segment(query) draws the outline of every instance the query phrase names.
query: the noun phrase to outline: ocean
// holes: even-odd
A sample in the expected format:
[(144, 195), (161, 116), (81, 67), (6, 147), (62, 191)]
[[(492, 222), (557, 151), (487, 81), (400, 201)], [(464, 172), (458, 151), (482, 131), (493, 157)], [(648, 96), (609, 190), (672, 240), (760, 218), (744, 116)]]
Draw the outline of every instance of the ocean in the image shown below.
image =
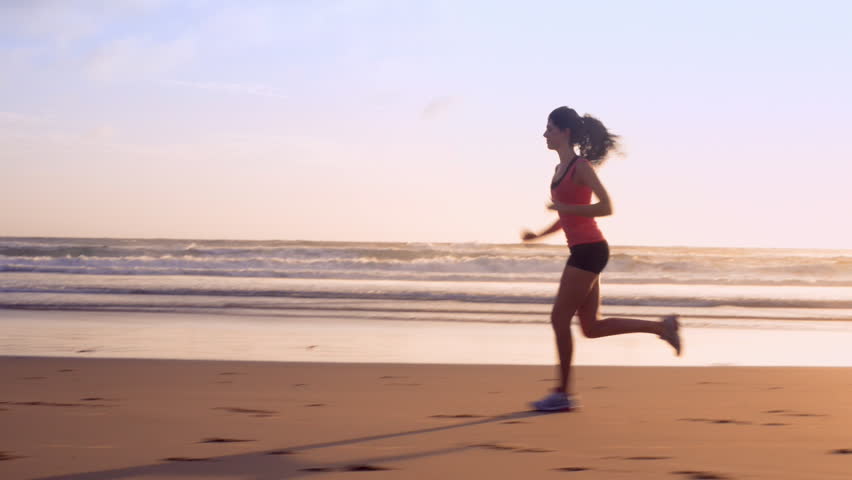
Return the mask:
[[(151, 332), (151, 318), (191, 321), (195, 330), (225, 323), (240, 331), (262, 322), (263, 328), (297, 328), (309, 343), (311, 330), (322, 331), (332, 325), (356, 335), (368, 325), (383, 325), (403, 336), (428, 324), (467, 331), (475, 325), (504, 328), (528, 325), (548, 335), (550, 309), (568, 252), (566, 246), (541, 244), (387, 243), (149, 239), (5, 238), (0, 238), (0, 354), (58, 354), (88, 350), (106, 352), (104, 345), (93, 349), (44, 332), (44, 322), (58, 322), (63, 327), (100, 317), (100, 329), (142, 321)], [(739, 330), (846, 331), (852, 329), (852, 250), (737, 249), (721, 248), (613, 246), (611, 260), (602, 278), (602, 314), (648, 318), (679, 312), (689, 328)], [(141, 356), (170, 356), (161, 351), (153, 352), (133, 350)], [(111, 338), (121, 353), (121, 339)], [(214, 348), (202, 356), (217, 356)], [(86, 335), (65, 331), (64, 335)]]

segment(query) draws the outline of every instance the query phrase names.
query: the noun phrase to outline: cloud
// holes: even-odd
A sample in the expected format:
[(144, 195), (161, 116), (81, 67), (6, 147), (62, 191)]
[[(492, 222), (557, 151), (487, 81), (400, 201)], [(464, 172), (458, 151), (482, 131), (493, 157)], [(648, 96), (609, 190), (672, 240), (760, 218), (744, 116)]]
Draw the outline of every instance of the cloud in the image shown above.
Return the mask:
[(52, 131), (55, 127), (56, 116), (52, 114), (38, 114), (0, 111), (0, 135), (7, 135), (17, 136), (30, 133)]
[(87, 140), (96, 141), (112, 141), (115, 137), (117, 131), (115, 127), (108, 125), (103, 124), (89, 130), (83, 134), (83, 138)]
[(163, 42), (157, 42), (150, 39), (139, 37), (128, 37), (110, 42), (102, 46), (93, 53), (85, 63), (85, 71), (93, 77), (103, 80), (123, 79), (127, 78), (134, 79), (159, 75), (169, 71), (180, 65), (188, 62), (194, 57), (197, 49), (196, 42), (193, 38), (184, 36), (179, 38)]
[(0, 3), (0, 30), (6, 35), (17, 36), (32, 40), (51, 42), (61, 46), (96, 35), (119, 18), (133, 17), (159, 7), (166, 2), (159, 0), (120, 0), (77, 2), (58, 0), (5, 0)]
[(426, 105), (421, 114), (421, 118), (426, 119), (432, 119), (441, 115), (452, 107), (457, 101), (454, 97), (448, 96), (441, 96), (434, 98)]
[(46, 121), (48, 117), (44, 115), (37, 115), (12, 112), (0, 111), (0, 125), (30, 125), (42, 123)]
[(36, 0), (36, 1), (21, 1), (3, 2), (0, 6), (0, 26), (6, 35), (13, 35), (36, 40), (46, 40), (60, 44), (68, 43), (91, 34), (97, 29), (98, 22), (93, 12), (86, 9), (72, 6), (70, 2)]
[(193, 88), (217, 92), (223, 92), (235, 94), (241, 94), (266, 97), (282, 99), (289, 99), (286, 93), (273, 87), (257, 84), (224, 83), (222, 82), (202, 82), (180, 81), (168, 81), (164, 83), (171, 85)]

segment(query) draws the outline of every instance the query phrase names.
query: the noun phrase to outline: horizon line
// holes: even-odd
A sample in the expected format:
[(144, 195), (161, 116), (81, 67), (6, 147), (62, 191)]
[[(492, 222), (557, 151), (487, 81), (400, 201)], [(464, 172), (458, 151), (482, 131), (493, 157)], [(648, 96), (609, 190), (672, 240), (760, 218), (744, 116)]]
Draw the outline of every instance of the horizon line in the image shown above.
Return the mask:
[[(5, 239), (19, 240), (24, 239), (58, 239), (81, 240), (135, 240), (158, 241), (213, 241), (236, 242), (284, 242), (307, 243), (356, 244), (433, 244), (456, 245), (470, 244), (474, 245), (517, 246), (521, 245), (532, 246), (567, 247), (564, 242), (541, 242), (525, 243), (520, 241), (511, 243), (501, 242), (466, 241), (438, 241), (342, 240), (263, 238), (252, 239), (244, 238), (202, 237), (171, 237), (103, 236), (99, 235), (87, 236), (52, 236), (38, 235), (34, 236), (20, 235), (0, 235), (0, 240)], [(708, 245), (664, 244), (610, 244), (615, 248), (652, 248), (695, 249), (760, 250), (811, 250), (834, 251), (852, 251), (850, 248), (823, 247), (757, 246), (728, 246)]]

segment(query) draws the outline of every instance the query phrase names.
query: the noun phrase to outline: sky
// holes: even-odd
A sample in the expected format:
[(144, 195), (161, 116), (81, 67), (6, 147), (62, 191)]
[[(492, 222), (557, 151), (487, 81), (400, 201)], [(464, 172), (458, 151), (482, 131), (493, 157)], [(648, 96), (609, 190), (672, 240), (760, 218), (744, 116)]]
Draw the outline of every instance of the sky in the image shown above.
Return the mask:
[[(848, 140), (852, 77), (852, 3), (843, 1), (526, 1), (174, 1), (5, 1), (0, 2), (0, 236), (26, 236), (514, 243), (524, 228), (542, 230), (556, 218), (546, 207), (556, 154), (547, 150), (542, 136), (549, 111), (563, 104), (595, 116), (621, 137), (623, 150), (598, 169), (615, 207), (615, 215), (598, 220), (611, 244), (743, 247), (852, 248), (852, 147)], [(565, 243), (558, 233), (549, 243)]]

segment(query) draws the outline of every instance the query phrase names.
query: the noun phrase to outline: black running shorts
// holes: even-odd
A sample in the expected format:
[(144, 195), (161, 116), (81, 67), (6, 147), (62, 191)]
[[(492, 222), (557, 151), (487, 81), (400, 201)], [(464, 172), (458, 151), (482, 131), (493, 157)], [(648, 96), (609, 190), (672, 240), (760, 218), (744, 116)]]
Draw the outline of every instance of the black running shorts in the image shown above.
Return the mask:
[(580, 269), (594, 273), (599, 274), (603, 271), (608, 262), (609, 256), (609, 247), (606, 241), (592, 243), (575, 245), (570, 247), (570, 255), (567, 264)]

